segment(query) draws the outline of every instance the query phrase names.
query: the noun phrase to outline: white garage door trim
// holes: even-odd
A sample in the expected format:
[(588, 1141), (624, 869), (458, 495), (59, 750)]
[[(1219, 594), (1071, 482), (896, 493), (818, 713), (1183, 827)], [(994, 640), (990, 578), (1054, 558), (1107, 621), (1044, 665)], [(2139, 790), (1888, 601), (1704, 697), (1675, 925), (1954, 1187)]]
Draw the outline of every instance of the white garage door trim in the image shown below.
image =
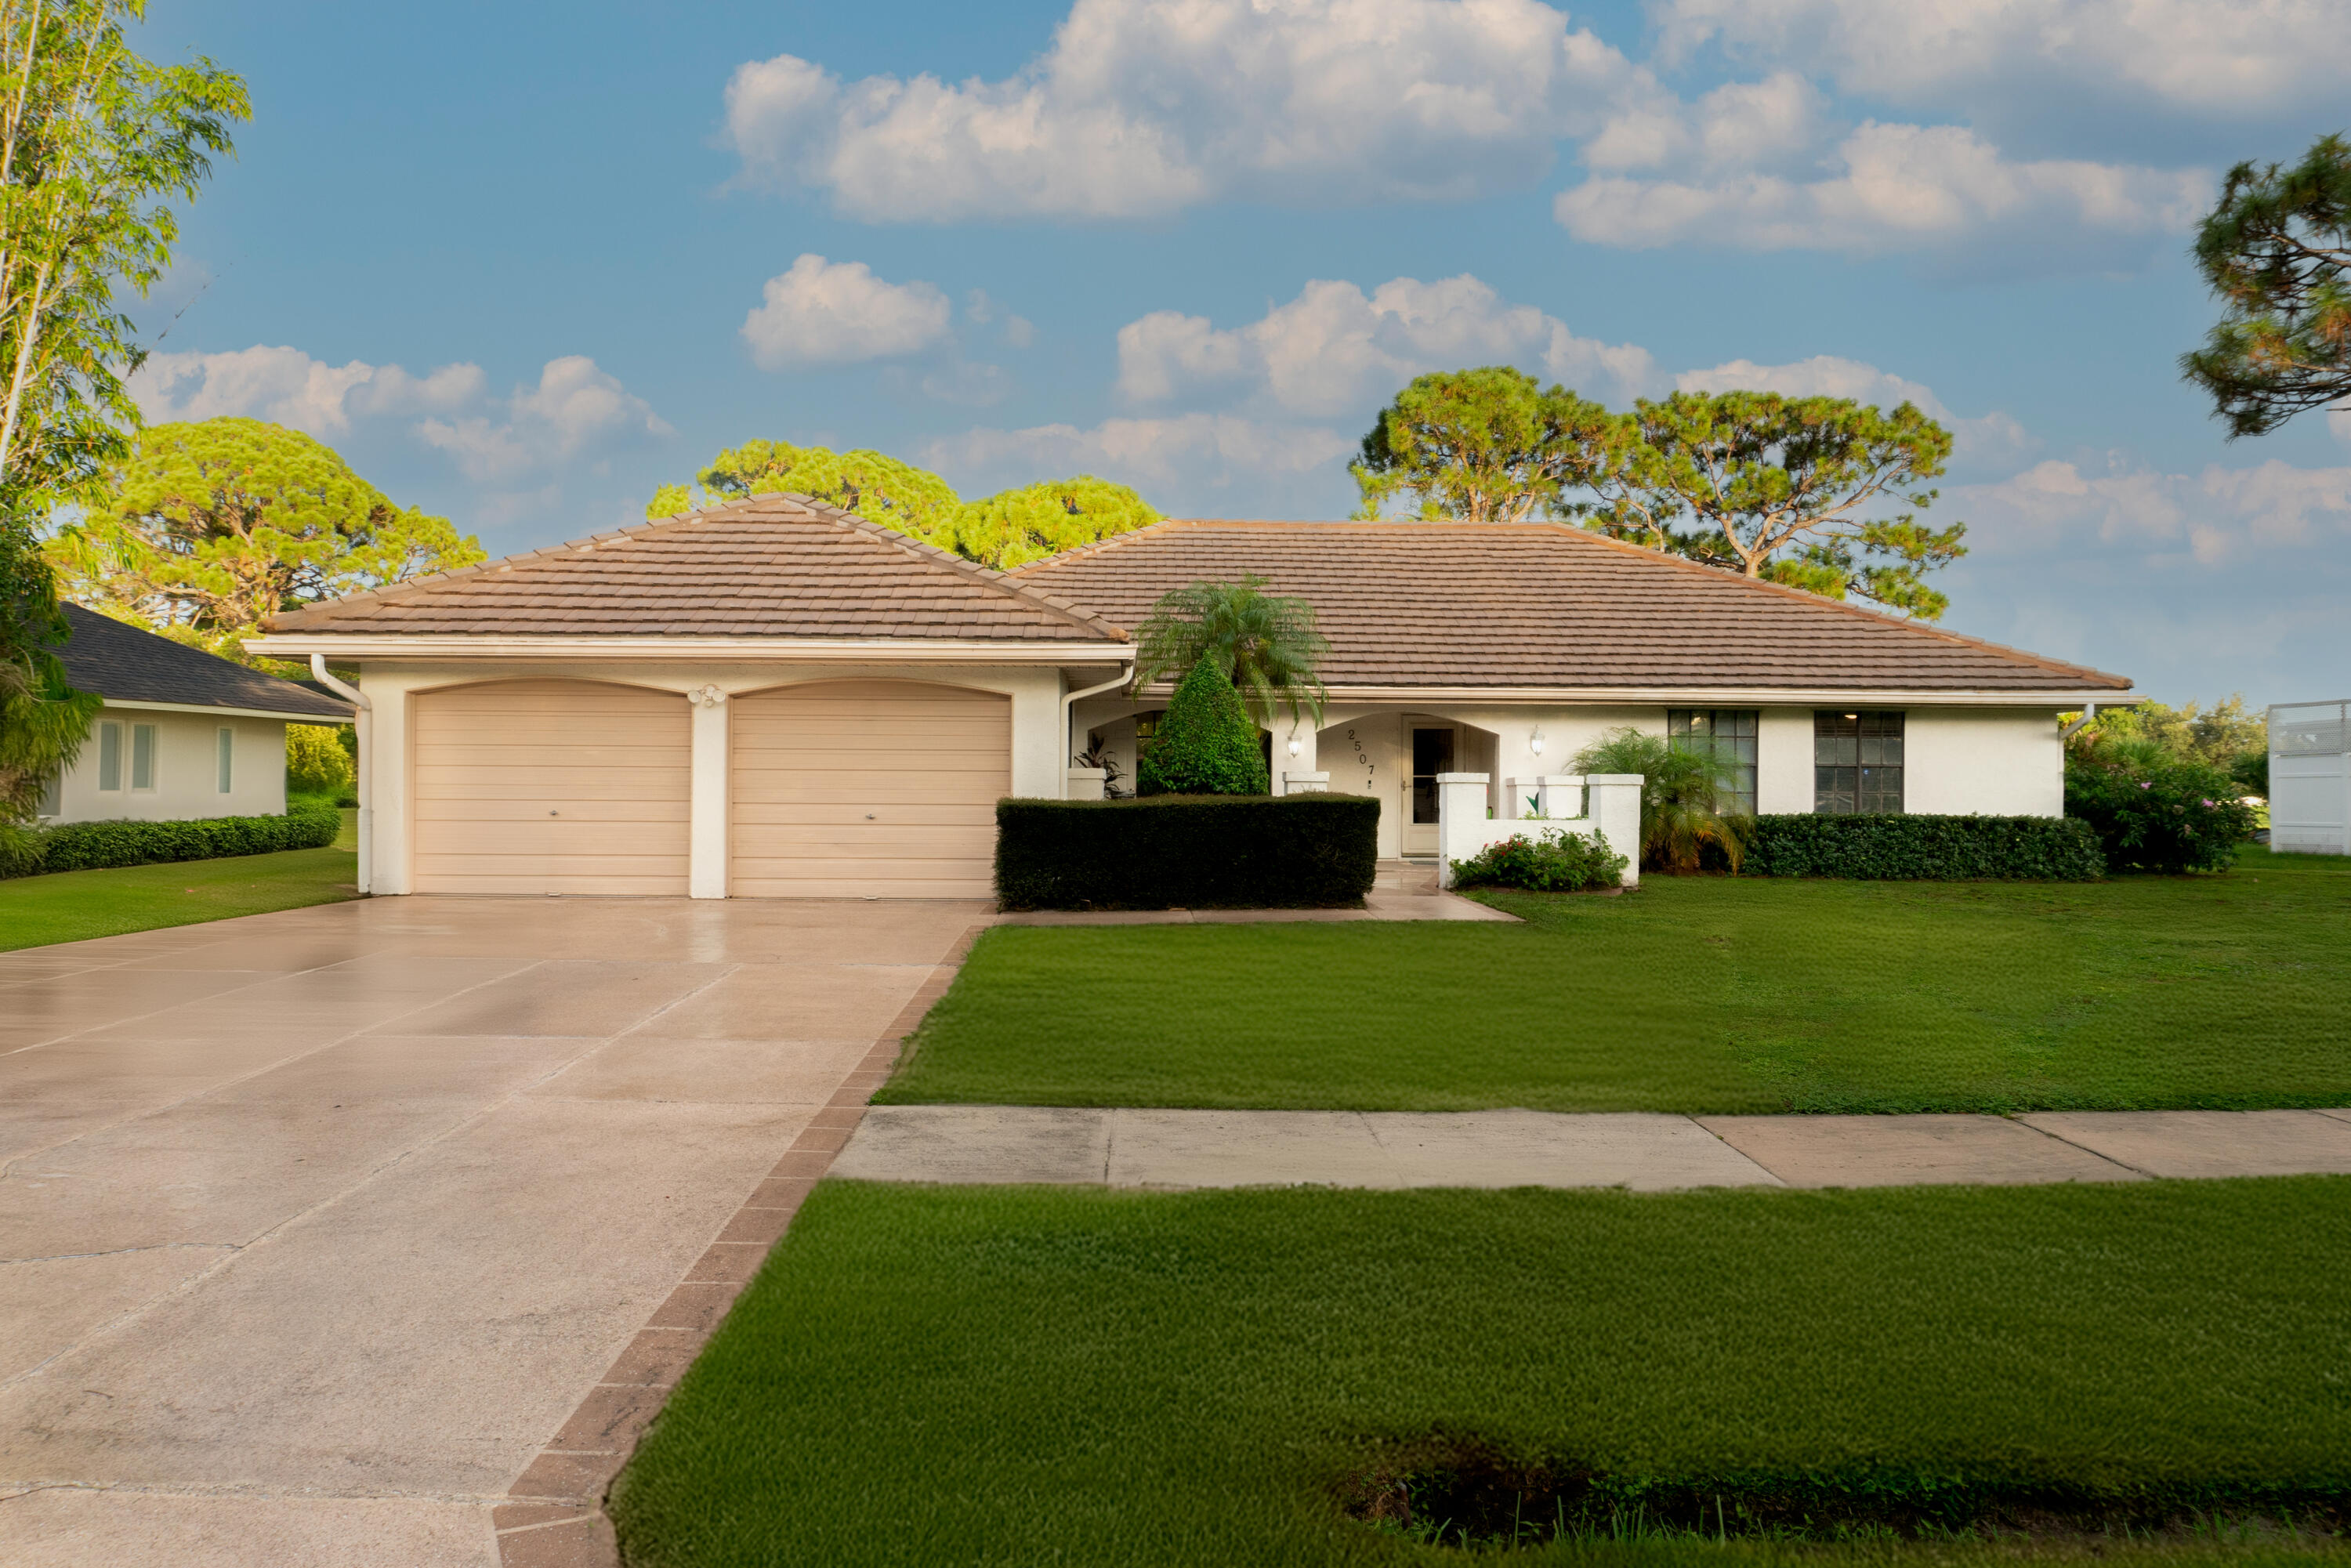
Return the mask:
[(736, 695), (729, 701), (729, 894), (743, 897), (892, 897), (984, 898), (992, 895), (996, 801), (1010, 792), (1011, 701), (1005, 694), (918, 681), (866, 679), (799, 683)]
[(679, 694), (608, 682), (549, 678), (471, 683), (418, 692), (412, 703), (410, 790), (413, 826), (411, 885), (419, 893), (685, 895), (690, 848), (690, 707)]

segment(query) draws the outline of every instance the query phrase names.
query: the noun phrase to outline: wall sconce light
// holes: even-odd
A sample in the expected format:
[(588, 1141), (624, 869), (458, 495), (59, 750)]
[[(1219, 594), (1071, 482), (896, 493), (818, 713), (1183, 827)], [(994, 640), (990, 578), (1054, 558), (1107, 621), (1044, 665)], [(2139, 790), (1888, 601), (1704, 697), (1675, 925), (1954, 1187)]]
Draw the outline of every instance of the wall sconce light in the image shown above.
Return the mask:
[(1539, 728), (1531, 733), (1529, 745), (1531, 753), (1536, 756), (1541, 755), (1545, 745), (1545, 739)]
[(1287, 754), (1292, 758), (1298, 758), (1302, 752), (1302, 742), (1294, 735), (1287, 742)]

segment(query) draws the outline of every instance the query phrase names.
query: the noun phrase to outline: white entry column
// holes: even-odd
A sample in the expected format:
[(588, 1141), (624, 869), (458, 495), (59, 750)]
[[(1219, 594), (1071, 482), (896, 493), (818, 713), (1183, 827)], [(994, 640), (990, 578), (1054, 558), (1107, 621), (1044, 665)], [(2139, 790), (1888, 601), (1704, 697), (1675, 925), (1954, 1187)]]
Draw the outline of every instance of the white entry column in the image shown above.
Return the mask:
[(689, 894), (696, 899), (723, 899), (727, 896), (730, 800), (729, 720), (726, 694), (715, 685), (705, 685), (685, 694), (691, 707), (691, 748)]

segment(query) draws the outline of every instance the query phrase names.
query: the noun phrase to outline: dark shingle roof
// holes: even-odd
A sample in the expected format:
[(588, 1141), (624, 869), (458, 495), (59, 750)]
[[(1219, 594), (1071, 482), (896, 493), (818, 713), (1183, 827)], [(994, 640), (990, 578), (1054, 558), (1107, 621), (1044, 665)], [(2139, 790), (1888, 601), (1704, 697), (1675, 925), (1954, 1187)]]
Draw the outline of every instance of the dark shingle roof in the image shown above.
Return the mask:
[(268, 623), (271, 632), (468, 635), (818, 637), (1119, 643), (1121, 630), (1049, 593), (833, 507), (777, 493), (280, 614)]
[(1252, 572), (1267, 579), (1267, 591), (1307, 599), (1332, 648), (1319, 673), (1332, 688), (1741, 688), (2032, 692), (2129, 688), (2127, 679), (1741, 577), (1560, 524), (1368, 523), (1169, 521), (1020, 568), (1013, 576), (1134, 629), (1165, 592), (1196, 580), (1235, 581)]
[(74, 687), (118, 701), (154, 702), (257, 711), (310, 722), (348, 720), (354, 711), (348, 703), (130, 625), (70, 602), (63, 607), (72, 635), (57, 652)]

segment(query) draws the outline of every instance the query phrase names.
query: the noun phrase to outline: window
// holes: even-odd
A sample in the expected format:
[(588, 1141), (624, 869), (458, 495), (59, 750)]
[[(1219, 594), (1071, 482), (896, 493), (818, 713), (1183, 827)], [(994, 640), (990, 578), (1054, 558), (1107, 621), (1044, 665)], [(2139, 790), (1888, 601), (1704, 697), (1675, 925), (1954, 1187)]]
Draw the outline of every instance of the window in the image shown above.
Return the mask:
[(1900, 813), (1903, 810), (1904, 714), (1898, 711), (1861, 711), (1849, 713), (1822, 712), (1815, 713), (1815, 812), (1824, 814)]
[(131, 789), (136, 791), (152, 791), (155, 788), (155, 768), (156, 726), (150, 724), (140, 724), (131, 726)]
[(121, 725), (109, 722), (99, 725), (98, 788), (102, 791), (115, 791), (121, 789), (121, 759), (122, 746)]
[(1134, 716), (1136, 758), (1138, 768), (1143, 758), (1147, 755), (1155, 739), (1159, 727), (1165, 716), (1165, 710), (1150, 711)]
[(59, 816), (61, 810), (61, 770), (52, 768), (44, 779), (39, 800), (37, 809), (37, 815), (47, 817)]
[(231, 792), (233, 786), (234, 730), (226, 726), (216, 728), (216, 752), (217, 792), (226, 794)]
[(1729, 788), (1720, 800), (1721, 810), (1751, 816), (1757, 811), (1757, 766), (1760, 710), (1714, 709), (1668, 709), (1668, 735), (1676, 748), (1714, 756), (1726, 764)]

